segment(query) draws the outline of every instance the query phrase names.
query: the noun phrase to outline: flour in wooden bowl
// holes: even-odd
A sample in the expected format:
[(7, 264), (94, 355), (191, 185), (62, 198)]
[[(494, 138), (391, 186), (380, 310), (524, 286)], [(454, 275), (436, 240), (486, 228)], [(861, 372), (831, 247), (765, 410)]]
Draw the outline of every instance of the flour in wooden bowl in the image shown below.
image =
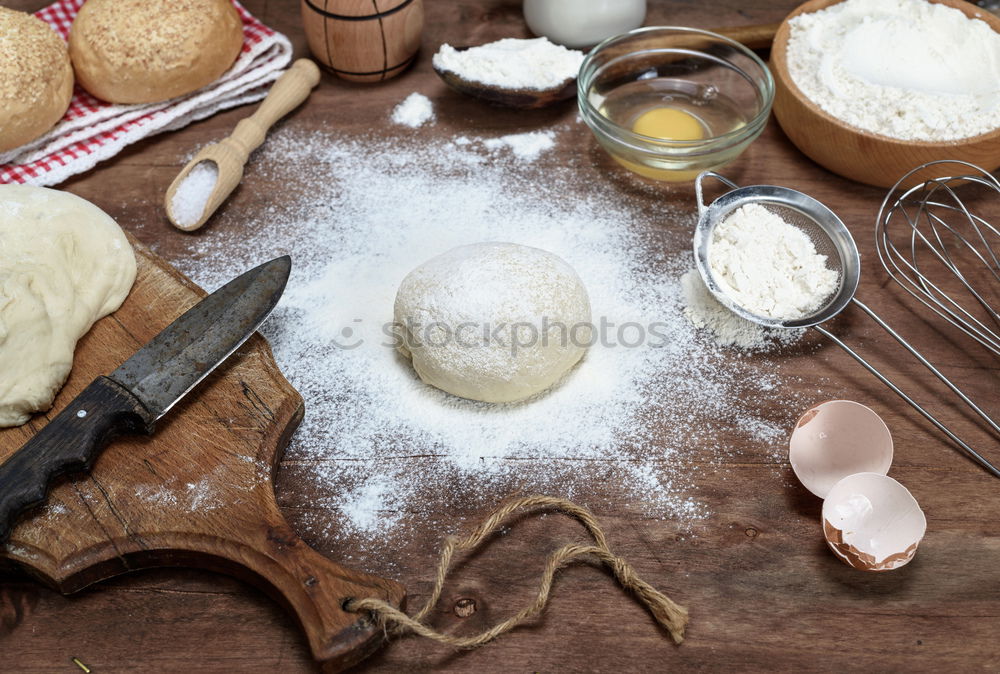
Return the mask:
[[(684, 317), (679, 277), (693, 265), (689, 242), (695, 214), (621, 193), (611, 184), (581, 178), (580, 168), (490, 151), (483, 138), (431, 141), (283, 131), (273, 136), (244, 179), (243, 190), (262, 192), (280, 184), (286, 197), (277, 203), (233, 201), (208, 235), (189, 239), (189, 255), (175, 262), (200, 284), (212, 289), (258, 261), (288, 252), (293, 258), (293, 272), (283, 300), (264, 328), (281, 369), (306, 400), (306, 417), (285, 454), (278, 493), (297, 507), (288, 516), (316, 544), (332, 537), (371, 550), (396, 548), (417, 523), (435, 522), (435, 515), (495, 503), (511, 493), (538, 492), (573, 498), (595, 508), (613, 503), (684, 528), (711, 514), (696, 490), (699, 472), (721, 470), (730, 458), (749, 459), (733, 445), (753, 446), (753, 460), (779, 465), (785, 429), (793, 420), (786, 411), (803, 407), (783, 386), (780, 361), (758, 362), (723, 352)], [(583, 360), (549, 391), (517, 404), (478, 403), (452, 396), (423, 383), (385, 335), (399, 282), (416, 265), (456, 246), (485, 241), (509, 241), (553, 252), (577, 270), (590, 296), (594, 324), (603, 340), (591, 346)], [(546, 130), (556, 141), (578, 130), (568, 125)]]
[(986, 21), (970, 18), (960, 10), (924, 0), (845, 0), (818, 11), (798, 15), (789, 21), (788, 69), (796, 85), (810, 100), (831, 115), (859, 129), (901, 140), (939, 142), (968, 138), (1000, 128), (1000, 36)]

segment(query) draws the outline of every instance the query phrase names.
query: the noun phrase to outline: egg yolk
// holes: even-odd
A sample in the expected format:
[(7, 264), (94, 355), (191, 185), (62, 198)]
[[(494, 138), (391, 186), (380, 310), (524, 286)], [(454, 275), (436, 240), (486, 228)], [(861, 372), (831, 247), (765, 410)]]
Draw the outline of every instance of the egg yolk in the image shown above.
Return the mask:
[[(633, 132), (650, 137), (668, 141), (683, 141), (700, 140), (706, 137), (704, 124), (693, 115), (677, 108), (665, 107), (658, 107), (646, 111), (636, 119), (632, 127)], [(613, 159), (634, 173), (657, 180), (673, 182), (685, 182), (693, 180), (698, 174), (699, 170), (680, 170), (655, 168), (643, 165), (612, 155)]]
[(705, 137), (703, 125), (698, 119), (689, 113), (675, 108), (665, 107), (658, 107), (647, 111), (638, 117), (634, 123), (632, 129), (635, 133), (664, 140), (673, 140), (680, 141), (699, 140)]

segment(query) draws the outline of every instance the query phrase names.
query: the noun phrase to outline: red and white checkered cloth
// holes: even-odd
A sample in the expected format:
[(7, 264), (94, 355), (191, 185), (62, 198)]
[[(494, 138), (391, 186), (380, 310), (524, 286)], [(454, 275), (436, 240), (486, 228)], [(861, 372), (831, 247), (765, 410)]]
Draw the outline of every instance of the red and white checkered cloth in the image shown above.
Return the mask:
[[(77, 85), (67, 112), (57, 125), (43, 136), (22, 147), (0, 154), (0, 183), (25, 183), (44, 186), (58, 184), (71, 176), (88, 170), (101, 161), (112, 157), (128, 145), (153, 134), (176, 129), (225, 109), (260, 100), (291, 60), (292, 48), (288, 38), (261, 23), (234, 0), (234, 4), (243, 20), (244, 40), (242, 51), (232, 67), (215, 82), (191, 94), (156, 104), (121, 105), (104, 102), (92, 97)], [(60, 0), (34, 14), (47, 22), (63, 39), (67, 39), (72, 22), (85, 0)]]

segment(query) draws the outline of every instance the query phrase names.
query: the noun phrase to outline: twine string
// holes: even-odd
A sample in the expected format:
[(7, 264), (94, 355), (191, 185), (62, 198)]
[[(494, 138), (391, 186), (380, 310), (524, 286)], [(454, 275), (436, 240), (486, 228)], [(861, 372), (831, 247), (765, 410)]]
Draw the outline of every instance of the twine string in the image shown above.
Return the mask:
[[(443, 547), (432, 592), (424, 606), (411, 617), (382, 599), (366, 598), (351, 600), (345, 604), (346, 610), (359, 613), (366, 612), (384, 629), (402, 633), (410, 632), (459, 649), (476, 648), (509, 631), (542, 611), (547, 604), (555, 575), (559, 570), (579, 557), (594, 556), (608, 567), (621, 586), (635, 595), (677, 644), (681, 644), (688, 619), (687, 610), (640, 578), (630, 564), (610, 550), (604, 532), (590, 511), (565, 499), (537, 495), (512, 500), (502, 505), (482, 522), (473, 532), (464, 538), (448, 536)], [(593, 540), (593, 545), (575, 543), (563, 546), (549, 556), (537, 592), (531, 603), (513, 616), (478, 634), (465, 637), (458, 637), (442, 633), (429, 626), (424, 619), (439, 601), (455, 552), (476, 548), (516, 511), (542, 507), (554, 508), (574, 518), (584, 526)]]

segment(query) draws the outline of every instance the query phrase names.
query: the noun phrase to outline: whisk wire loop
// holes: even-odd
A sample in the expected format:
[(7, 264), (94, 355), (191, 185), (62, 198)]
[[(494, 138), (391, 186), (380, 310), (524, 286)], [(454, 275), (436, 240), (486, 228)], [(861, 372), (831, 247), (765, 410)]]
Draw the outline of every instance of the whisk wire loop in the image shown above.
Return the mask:
[[(857, 306), (915, 358), (1000, 436), (1000, 425), (872, 309), (855, 297), (860, 274), (860, 258), (855, 241), (841, 220), (823, 204), (804, 194), (788, 188), (766, 185), (740, 187), (712, 171), (699, 174), (695, 184), (699, 215), (693, 242), (696, 266), (710, 292), (726, 307), (747, 320), (769, 328), (812, 327), (842, 349), (949, 438), (965, 454), (997, 478), (1000, 470), (943, 424), (869, 362), (821, 324), (839, 314), (849, 303)], [(961, 256), (968, 255), (990, 271), (994, 279), (1000, 279), (997, 253), (992, 238), (1000, 242), (1000, 232), (984, 218), (972, 212), (954, 190), (956, 180), (970, 181), (1000, 195), (1000, 181), (966, 162), (958, 162), (983, 174), (931, 180), (905, 191), (900, 187), (911, 174), (900, 180), (883, 202), (876, 225), (876, 249), (883, 267), (900, 286), (931, 310), (1000, 356), (1000, 335), (972, 311), (968, 298), (961, 300), (945, 291), (932, 275), (936, 266), (946, 269), (995, 323), (1000, 321), (989, 294), (997, 289), (978, 286), (979, 280)], [(839, 287), (811, 314), (795, 319), (782, 319), (754, 314), (734, 301), (715, 277), (708, 261), (713, 229), (730, 213), (748, 203), (762, 204), (802, 229), (841, 277)], [(706, 206), (703, 197), (702, 180), (714, 178), (732, 189)], [(894, 241), (889, 225), (900, 218), (910, 226), (902, 235), (906, 243)], [(893, 195), (901, 190), (903, 194), (893, 200)]]
[[(973, 211), (958, 190), (976, 190), (1000, 210), (1000, 180), (973, 164), (955, 160), (940, 160), (919, 166), (903, 177), (887, 194), (877, 215), (875, 231), (876, 250), (883, 268), (898, 285), (937, 315), (996, 355), (1000, 356), (1000, 252), (1000, 230), (985, 217)], [(941, 165), (955, 165), (962, 173), (949, 177), (932, 178), (907, 189), (902, 188), (914, 175), (931, 167), (939, 170)], [(936, 273), (957, 280), (957, 291), (948, 292), (933, 277)]]

